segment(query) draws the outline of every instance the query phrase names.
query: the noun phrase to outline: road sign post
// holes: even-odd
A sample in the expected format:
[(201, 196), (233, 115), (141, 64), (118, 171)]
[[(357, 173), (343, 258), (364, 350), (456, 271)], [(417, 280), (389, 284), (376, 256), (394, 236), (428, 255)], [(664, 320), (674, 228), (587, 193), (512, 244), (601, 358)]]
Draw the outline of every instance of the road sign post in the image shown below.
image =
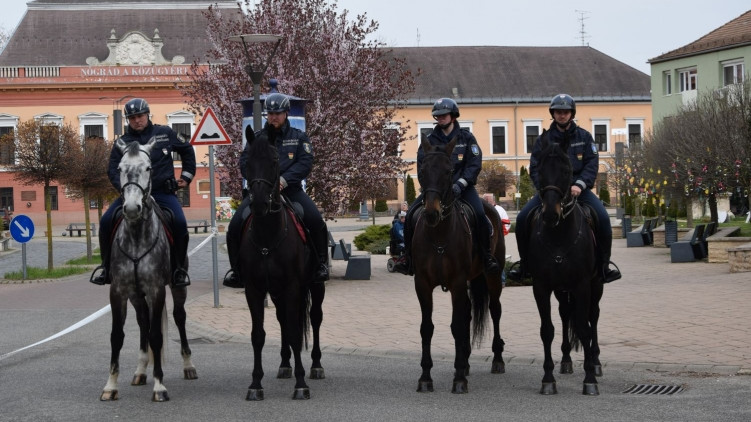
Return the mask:
[(9, 230), (13, 239), (22, 244), (22, 271), (23, 275), (21, 279), (26, 280), (27, 276), (26, 242), (32, 239), (34, 234), (34, 225), (32, 220), (26, 215), (17, 215), (11, 220)]

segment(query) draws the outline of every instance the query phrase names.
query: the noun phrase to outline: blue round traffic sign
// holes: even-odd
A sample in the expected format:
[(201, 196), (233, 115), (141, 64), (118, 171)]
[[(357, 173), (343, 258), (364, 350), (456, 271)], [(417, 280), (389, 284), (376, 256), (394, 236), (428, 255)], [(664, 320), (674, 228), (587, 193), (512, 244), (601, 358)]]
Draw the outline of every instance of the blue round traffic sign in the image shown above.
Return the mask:
[(14, 240), (20, 243), (25, 243), (29, 241), (33, 237), (34, 233), (34, 225), (32, 220), (28, 216), (24, 215), (17, 215), (11, 220), (9, 229), (12, 237)]

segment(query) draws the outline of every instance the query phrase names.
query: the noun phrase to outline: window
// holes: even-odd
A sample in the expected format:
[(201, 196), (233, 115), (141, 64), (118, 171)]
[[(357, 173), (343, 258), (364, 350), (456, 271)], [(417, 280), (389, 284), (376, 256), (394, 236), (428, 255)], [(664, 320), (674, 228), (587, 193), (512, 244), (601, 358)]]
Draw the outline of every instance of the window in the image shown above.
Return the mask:
[(56, 186), (49, 186), (47, 192), (49, 197), (50, 203), (50, 209), (53, 210), (58, 210), (58, 187)]
[(742, 61), (735, 61), (731, 62), (723, 63), (723, 86), (727, 86), (733, 84), (739, 84), (743, 82), (744, 78), (744, 65)]
[(671, 95), (672, 93), (672, 75), (671, 71), (667, 71), (663, 73), (663, 95)]
[(13, 165), (15, 162), (15, 150), (14, 131), (14, 127), (6, 126), (0, 128), (0, 165)]
[[(184, 137), (189, 141), (192, 137), (191, 128), (191, 123), (172, 123), (172, 128), (177, 134), (181, 134)], [(181, 161), (181, 157), (177, 152), (173, 152), (173, 161)]]
[(695, 68), (691, 69), (683, 70), (679, 72), (680, 88), (680, 92), (691, 91), (697, 89), (697, 70)]
[(206, 179), (201, 179), (203, 180), (198, 180), (193, 182), (196, 184), (197, 193), (200, 194), (209, 194), (210, 192), (210, 180)]
[(104, 127), (101, 125), (84, 125), (84, 139), (88, 139), (93, 137), (96, 138), (104, 138)]
[(491, 139), (491, 145), (490, 154), (507, 154), (507, 122), (494, 122), (490, 121)]
[(184, 188), (182, 189), (178, 189), (176, 193), (178, 200), (182, 207), (190, 207), (190, 189), (188, 188)]
[(526, 144), (525, 142), (526, 149), (525, 152), (527, 153), (531, 153), (533, 149), (535, 142), (537, 138), (541, 133), (541, 125), (542, 121), (528, 122), (524, 122)]
[(3, 209), (9, 209), (12, 211), (14, 210), (13, 195), (13, 188), (9, 187), (0, 188), (0, 207)]
[(604, 152), (608, 151), (608, 135), (607, 137), (608, 130), (606, 124), (595, 124), (594, 127), (594, 134), (593, 132), (594, 141), (597, 146), (598, 151)]
[(78, 116), (80, 124), (79, 134), (83, 139), (87, 139), (91, 137), (105, 138), (107, 133), (107, 127), (108, 115), (100, 113), (89, 112)]
[(637, 147), (641, 145), (642, 137), (642, 130), (641, 132), (642, 124), (634, 124), (630, 123), (632, 124), (628, 124), (628, 141), (629, 147), (637, 146)]

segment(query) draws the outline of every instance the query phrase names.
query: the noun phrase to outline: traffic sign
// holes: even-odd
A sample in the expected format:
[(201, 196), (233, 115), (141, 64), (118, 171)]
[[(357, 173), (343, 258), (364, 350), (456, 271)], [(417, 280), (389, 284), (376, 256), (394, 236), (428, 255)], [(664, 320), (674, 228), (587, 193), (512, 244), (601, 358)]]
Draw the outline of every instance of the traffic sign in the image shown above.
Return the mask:
[(196, 131), (191, 139), (190, 144), (195, 146), (200, 145), (230, 145), (232, 142), (211, 108), (209, 106), (204, 114), (198, 126)]
[(12, 237), (14, 240), (20, 243), (25, 243), (29, 241), (33, 237), (34, 233), (34, 225), (32, 220), (28, 216), (24, 215), (17, 215), (11, 220), (9, 229)]

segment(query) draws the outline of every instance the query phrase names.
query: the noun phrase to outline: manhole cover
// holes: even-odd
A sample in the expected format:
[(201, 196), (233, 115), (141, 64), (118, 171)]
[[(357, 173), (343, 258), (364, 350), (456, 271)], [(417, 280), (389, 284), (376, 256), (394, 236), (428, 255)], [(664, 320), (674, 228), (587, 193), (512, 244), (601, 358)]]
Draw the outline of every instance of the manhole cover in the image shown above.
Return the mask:
[(683, 391), (684, 387), (680, 385), (661, 385), (641, 384), (637, 384), (639, 385), (634, 385), (623, 391), (624, 394), (647, 395), (670, 395), (679, 393)]

